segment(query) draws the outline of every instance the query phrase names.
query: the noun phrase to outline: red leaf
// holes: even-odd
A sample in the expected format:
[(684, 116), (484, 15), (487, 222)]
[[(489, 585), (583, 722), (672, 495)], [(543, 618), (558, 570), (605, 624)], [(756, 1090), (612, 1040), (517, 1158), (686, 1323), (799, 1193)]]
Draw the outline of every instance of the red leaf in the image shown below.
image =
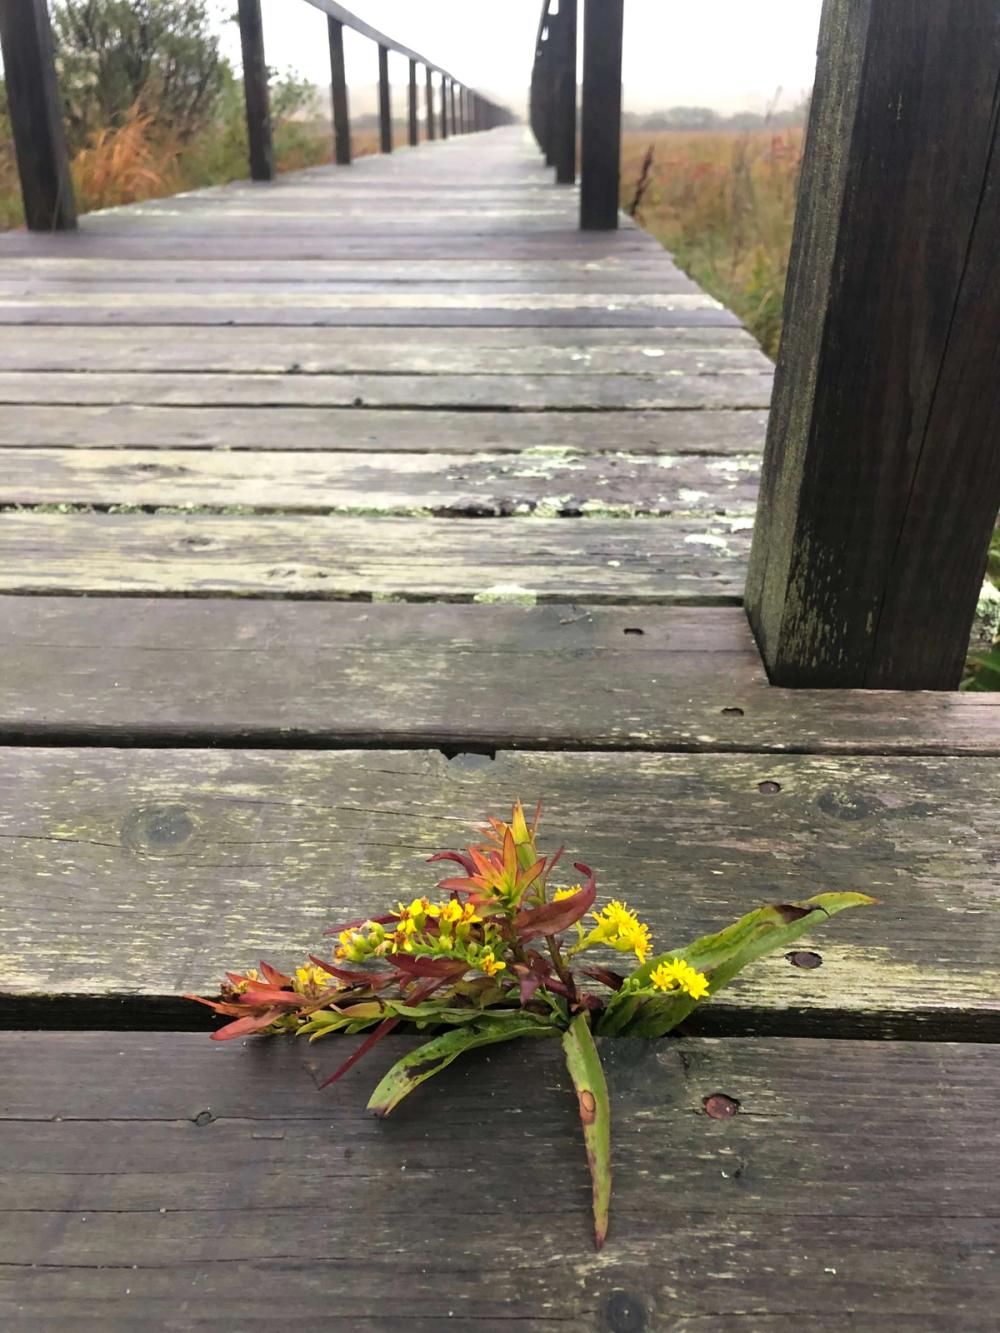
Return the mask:
[(358, 970), (341, 968), (310, 954), (310, 961), (323, 970), (339, 980), (347, 982), (353, 985), (363, 985), (371, 989), (377, 989), (394, 980), (392, 972), (370, 973)]
[(217, 1041), (230, 1040), (241, 1036), (254, 1034), (265, 1029), (282, 1016), (282, 1009), (274, 1008), (262, 1014), (242, 1017), (211, 1034), (211, 1039)]
[(319, 1088), (324, 1088), (338, 1080), (375, 1045), (402, 1021), (396, 1016), (385, 1020), (366, 1038), (346, 1061), (342, 1063), (334, 1073), (321, 1084)]
[(476, 867), (470, 856), (454, 851), (445, 851), (436, 853), (427, 859), (429, 863), (445, 860), (452, 860), (462, 865), (469, 875), (474, 875), (476, 872)]
[(624, 976), (610, 969), (599, 966), (594, 966), (582, 969), (584, 974), (600, 982), (615, 991), (620, 989), (624, 981)]
[(199, 996), (191, 994), (187, 994), (181, 997), (196, 1002), (210, 1008), (217, 1013), (228, 1016), (237, 1016), (244, 1014), (244, 1008), (236, 1003), (215, 1001)]
[(240, 995), (244, 1007), (271, 1006), (278, 1010), (300, 1008), (304, 1002), (303, 996), (296, 992), (275, 990), (271, 988), (257, 988), (251, 985)]
[(584, 915), (592, 906), (596, 899), (596, 883), (590, 868), (581, 863), (575, 863), (575, 868), (586, 877), (586, 883), (582, 889), (571, 896), (519, 913), (515, 920), (515, 927), (521, 940), (525, 941), (535, 937), (555, 935), (567, 929)]
[(285, 975), (261, 960), (260, 964), (260, 968), (265, 978), (270, 984), (279, 988), (289, 987), (292, 983), (291, 977)]

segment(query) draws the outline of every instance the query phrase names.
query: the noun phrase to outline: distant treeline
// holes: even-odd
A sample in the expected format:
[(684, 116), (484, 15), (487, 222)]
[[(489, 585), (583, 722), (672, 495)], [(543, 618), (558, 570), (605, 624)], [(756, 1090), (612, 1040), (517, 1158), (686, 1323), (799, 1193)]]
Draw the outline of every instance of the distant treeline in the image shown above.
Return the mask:
[(809, 102), (805, 99), (788, 110), (768, 110), (765, 114), (747, 111), (726, 116), (708, 107), (679, 106), (644, 114), (624, 112), (622, 119), (623, 129), (643, 131), (686, 130), (729, 130), (742, 131), (766, 128), (781, 129), (802, 126), (807, 118)]

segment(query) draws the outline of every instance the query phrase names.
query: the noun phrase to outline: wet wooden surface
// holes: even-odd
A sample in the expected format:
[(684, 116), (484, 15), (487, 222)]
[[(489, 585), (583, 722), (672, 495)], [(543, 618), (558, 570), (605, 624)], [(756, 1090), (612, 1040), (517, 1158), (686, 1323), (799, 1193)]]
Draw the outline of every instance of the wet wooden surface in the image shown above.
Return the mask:
[[(584, 1333), (691, 1333), (705, 1327), (796, 1330), (889, 1329), (901, 1333), (991, 1329), (1000, 1292), (995, 1174), (1000, 1053), (996, 1045), (779, 1039), (603, 1043), (613, 1105), (615, 1193), (609, 1239), (598, 1261), (590, 1248), (588, 1187), (575, 1102), (556, 1045), (539, 1042), (457, 1062), (381, 1122), (364, 1114), (368, 1086), (408, 1045), (393, 1037), (330, 1095), (316, 1088), (350, 1042), (211, 1049), (199, 1034), (0, 1034), (5, 1075), (0, 1127), (8, 1150), (0, 1174), (0, 1314), (6, 1327), (75, 1328), (264, 1326), (260, 1315), (341, 1330), (580, 1330)], [(735, 1117), (713, 1121), (704, 1100), (720, 1092), (740, 1103)]]
[[(576, 194), (555, 190), (517, 127), (252, 185), (242, 183), (83, 218), (78, 236), (0, 236), (0, 613), (6, 632), (0, 687), (0, 1018), (3, 1067), (0, 1322), (14, 1330), (254, 1325), (263, 1310), (337, 1328), (683, 1330), (712, 1326), (915, 1331), (991, 1327), (1000, 1281), (992, 1176), (999, 980), (995, 929), (1000, 727), (991, 697), (776, 691), (768, 685), (739, 607), (769, 398), (770, 366), (743, 329), (631, 224), (606, 234), (576, 232)], [(458, 1065), (384, 1126), (361, 1116), (373, 1068), (322, 1097), (314, 1082), (345, 1045), (210, 1047), (184, 991), (212, 991), (225, 965), (299, 961), (331, 920), (435, 881), (425, 857), (516, 796), (545, 799), (551, 833), (596, 867), (601, 892), (633, 901), (664, 948), (765, 902), (857, 888), (883, 900), (809, 940), (822, 965), (806, 970), (780, 955), (755, 967), (678, 1042), (608, 1044), (618, 1159), (613, 1237), (599, 1262), (590, 1251), (582, 1154), (555, 1048), (533, 1046)], [(721, 1091), (741, 1101), (741, 1114), (722, 1124), (704, 1115), (703, 1097)]]

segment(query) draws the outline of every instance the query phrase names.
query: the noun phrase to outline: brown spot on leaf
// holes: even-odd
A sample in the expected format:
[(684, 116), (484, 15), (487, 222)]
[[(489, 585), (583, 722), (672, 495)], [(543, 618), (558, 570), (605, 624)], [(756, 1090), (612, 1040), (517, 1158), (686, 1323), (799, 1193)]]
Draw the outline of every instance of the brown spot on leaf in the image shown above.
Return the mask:
[(791, 924), (809, 915), (813, 909), (804, 908), (793, 904), (776, 904), (774, 909), (781, 917), (785, 924)]
[(592, 1092), (585, 1089), (580, 1092), (579, 1097), (579, 1105), (581, 1120), (586, 1125), (594, 1123), (596, 1116), (596, 1100)]
[(706, 1114), (711, 1118), (723, 1120), (734, 1117), (740, 1110), (739, 1101), (725, 1094), (717, 1093), (704, 1098), (703, 1104)]

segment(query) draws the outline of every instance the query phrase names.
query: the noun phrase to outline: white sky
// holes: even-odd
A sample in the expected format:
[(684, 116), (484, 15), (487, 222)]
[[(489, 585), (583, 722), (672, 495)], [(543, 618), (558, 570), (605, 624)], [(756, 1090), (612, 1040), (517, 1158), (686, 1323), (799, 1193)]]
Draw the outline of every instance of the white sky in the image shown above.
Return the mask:
[[(781, 107), (793, 104), (812, 84), (821, 0), (625, 0), (625, 109), (641, 111), (676, 105), (708, 105), (724, 111), (762, 110), (782, 88)], [(468, 84), (504, 98), (521, 111), (541, 5), (537, 0), (347, 0), (345, 6), (380, 30), (446, 68)], [(325, 16), (305, 0), (262, 0), (268, 63), (283, 70), (290, 68), (321, 86), (329, 86), (329, 67)], [(348, 79), (356, 88), (371, 87), (377, 76), (377, 54), (373, 43), (345, 31)], [(225, 49), (238, 67), (239, 47), (237, 28), (222, 17), (233, 12), (232, 0), (217, 0)], [(401, 86), (407, 78), (406, 62), (397, 57), (390, 62), (390, 79)]]

